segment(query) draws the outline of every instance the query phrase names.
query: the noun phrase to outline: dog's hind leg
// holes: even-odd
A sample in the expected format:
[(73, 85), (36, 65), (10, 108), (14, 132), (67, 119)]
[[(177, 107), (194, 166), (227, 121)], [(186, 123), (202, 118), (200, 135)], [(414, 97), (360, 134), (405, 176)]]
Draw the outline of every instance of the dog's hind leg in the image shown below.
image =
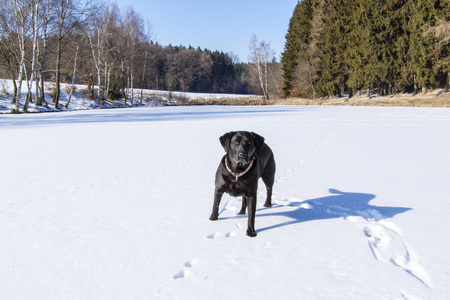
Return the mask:
[(272, 205), (271, 201), (272, 195), (272, 190), (273, 182), (272, 185), (268, 184), (266, 184), (267, 195), (266, 200), (264, 206), (267, 207), (271, 207)]
[(272, 205), (271, 201), (272, 199), (272, 190), (274, 182), (275, 174), (275, 162), (273, 158), (268, 162), (268, 163), (264, 172), (262, 176), (263, 181), (266, 187), (267, 193), (266, 201), (265, 202), (264, 206), (267, 207), (271, 207)]

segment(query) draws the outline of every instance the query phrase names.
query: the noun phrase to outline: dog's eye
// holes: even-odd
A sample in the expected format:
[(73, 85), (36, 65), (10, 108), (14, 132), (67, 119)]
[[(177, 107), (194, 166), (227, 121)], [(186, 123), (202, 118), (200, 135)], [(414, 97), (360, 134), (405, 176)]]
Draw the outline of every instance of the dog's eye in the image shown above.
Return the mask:
[(237, 141), (234, 142), (235, 145), (239, 145), (239, 142)]
[(248, 141), (247, 144), (250, 145), (252, 144), (252, 141)]

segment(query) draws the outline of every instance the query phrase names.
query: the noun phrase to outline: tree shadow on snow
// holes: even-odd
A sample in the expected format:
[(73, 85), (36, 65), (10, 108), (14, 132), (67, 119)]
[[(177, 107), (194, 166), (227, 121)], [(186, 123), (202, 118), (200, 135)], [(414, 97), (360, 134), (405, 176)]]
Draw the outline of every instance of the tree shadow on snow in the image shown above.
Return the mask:
[[(284, 200), (287, 205), (283, 205), (282, 200), (280, 205), (275, 205), (271, 208), (265, 208), (260, 210), (257, 214), (257, 218), (269, 216), (281, 216), (289, 218), (293, 220), (260, 229), (256, 232), (260, 232), (294, 224), (310, 221), (332, 219), (341, 217), (345, 218), (353, 216), (357, 217), (361, 217), (367, 220), (379, 221), (384, 219), (391, 218), (398, 214), (411, 210), (411, 208), (401, 207), (393, 207), (373, 206), (368, 203), (376, 197), (374, 194), (344, 192), (334, 189), (330, 189), (329, 192), (334, 195), (309, 200), (292, 202), (288, 200)], [(297, 207), (297, 209), (291, 211), (274, 213), (267, 213), (261, 214), (261, 212), (269, 211), (278, 207)]]

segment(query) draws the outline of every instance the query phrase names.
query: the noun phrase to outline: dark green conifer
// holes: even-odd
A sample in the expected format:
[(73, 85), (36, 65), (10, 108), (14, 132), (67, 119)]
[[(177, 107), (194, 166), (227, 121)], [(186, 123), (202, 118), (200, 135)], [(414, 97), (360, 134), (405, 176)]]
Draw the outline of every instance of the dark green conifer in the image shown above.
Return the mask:
[(285, 50), (282, 54), (282, 58), (281, 60), (283, 72), (283, 93), (285, 97), (292, 96), (294, 75), (299, 53), (303, 49), (311, 42), (311, 21), (313, 17), (313, 4), (316, 0), (303, 0), (296, 5), (293, 15), (290, 20), (288, 32), (286, 36)]
[(348, 79), (349, 69), (348, 50), (354, 42), (351, 38), (352, 34), (351, 20), (353, 12), (354, 2), (357, 0), (330, 0), (325, 7), (325, 14), (324, 27), (319, 45), (321, 62), (320, 65), (320, 78), (318, 84), (319, 92), (323, 95), (331, 95), (335, 94), (342, 95)]

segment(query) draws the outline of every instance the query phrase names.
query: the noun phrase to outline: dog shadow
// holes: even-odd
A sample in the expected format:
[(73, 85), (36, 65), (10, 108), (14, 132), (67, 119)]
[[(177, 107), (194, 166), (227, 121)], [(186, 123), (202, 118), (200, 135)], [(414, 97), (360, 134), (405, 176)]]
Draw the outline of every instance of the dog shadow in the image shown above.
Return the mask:
[[(384, 219), (391, 218), (398, 214), (411, 210), (411, 208), (403, 207), (387, 207), (370, 205), (369, 202), (377, 196), (372, 194), (344, 192), (334, 189), (328, 190), (332, 195), (319, 198), (302, 201), (292, 202), (284, 200), (287, 204), (283, 205), (283, 201), (271, 208), (260, 209), (256, 218), (272, 216), (282, 216), (292, 219), (289, 221), (258, 229), (257, 232), (261, 232), (299, 223), (317, 220), (322, 220), (338, 218), (361, 217), (367, 220), (379, 221)], [(296, 207), (297, 209), (285, 212), (270, 212), (261, 214), (261, 213), (278, 207)]]

